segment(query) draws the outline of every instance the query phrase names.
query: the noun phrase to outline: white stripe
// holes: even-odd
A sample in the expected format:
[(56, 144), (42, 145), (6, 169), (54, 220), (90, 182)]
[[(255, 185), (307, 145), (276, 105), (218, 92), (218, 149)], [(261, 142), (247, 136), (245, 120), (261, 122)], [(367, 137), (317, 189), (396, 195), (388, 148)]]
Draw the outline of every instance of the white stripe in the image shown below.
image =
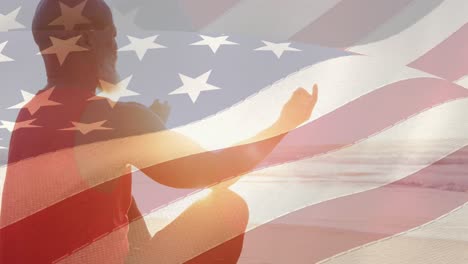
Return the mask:
[[(275, 40), (285, 40), (287, 39), (335, 6), (340, 0), (315, 1), (305, 0), (292, 0), (288, 1), (268, 0), (250, 0), (241, 2), (204, 28), (202, 32), (209, 34), (217, 34), (224, 33), (253, 36), (264, 39)], [(251, 21), (255, 21), (254, 25)]]
[[(379, 41), (363, 45), (359, 45), (349, 48), (349, 50), (357, 53), (381, 57), (388, 61), (404, 65), (408, 64), (420, 57), (442, 42), (468, 22), (468, 3), (464, 0), (446, 0), (430, 13), (410, 27), (401, 32), (386, 39)], [(395, 19), (399, 19), (398, 15)]]
[(3, 196), (3, 192), (6, 176), (6, 166), (0, 166), (0, 213), (2, 208), (2, 203), (1, 199)]
[[(404, 263), (421, 264), (435, 264), (439, 263), (462, 264), (468, 263), (468, 255), (466, 250), (468, 247), (468, 226), (467, 222), (468, 216), (468, 204), (466, 204), (429, 223), (391, 237), (367, 244), (352, 250), (335, 256), (320, 262), (329, 264), (352, 263), (371, 264), (375, 263), (390, 264)], [(458, 195), (455, 192), (439, 191), (441, 199), (448, 196)]]
[[(463, 116), (463, 110), (468, 108), (468, 99), (463, 99), (439, 106), (422, 113), (375, 136), (344, 149), (318, 157), (270, 168), (244, 178), (232, 188), (248, 202), (250, 210), (251, 228), (264, 223), (269, 219), (275, 219), (279, 216), (305, 205), (318, 203), (339, 197), (376, 188), (403, 178), (428, 166), (438, 160), (468, 144), (468, 118)], [(263, 179), (265, 175), (269, 176), (267, 180), (260, 183), (261, 188), (255, 187), (251, 180)], [(358, 172), (366, 176), (345, 176)], [(279, 183), (270, 183), (272, 179), (287, 181)], [(360, 163), (353, 162), (357, 157), (361, 157)], [(381, 160), (388, 160), (388, 164), (383, 164)], [(275, 193), (275, 197), (271, 197), (271, 193)], [(438, 141), (444, 138), (448, 141)], [(265, 204), (265, 200), (272, 203)], [(284, 175), (288, 175), (286, 180)]]
[[(249, 228), (253, 228), (295, 210), (331, 199), (376, 188), (402, 178), (423, 168), (467, 144), (468, 140), (464, 138), (468, 129), (468, 121), (463, 123), (459, 101), (432, 109), (374, 137), (344, 150), (308, 160), (271, 168), (245, 178), (232, 187), (248, 202), (251, 212)], [(240, 124), (246, 124), (246, 116), (260, 124), (265, 118), (254, 115), (252, 109), (272, 109), (274, 105), (282, 105), (290, 93), (301, 83), (313, 83), (312, 75), (324, 78), (315, 81), (326, 84), (321, 95), (323, 104), (317, 106), (319, 112), (313, 119), (323, 115), (381, 86), (400, 80), (427, 75), (418, 71), (389, 64), (384, 66), (380, 60), (361, 56), (353, 56), (331, 60), (310, 67), (279, 82), (242, 103), (218, 115), (202, 121), (198, 124), (185, 127), (187, 134), (195, 130), (206, 133), (216, 128), (223, 131), (230, 131), (229, 126), (233, 119)], [(404, 157), (404, 161), (416, 159), (418, 163), (413, 166), (405, 164), (398, 166), (391, 164), (377, 167), (372, 164), (364, 166), (337, 165), (335, 160), (344, 159), (354, 153), (367, 153), (371, 152), (370, 156), (375, 155), (381, 148), (375, 145), (389, 144), (393, 145), (392, 156)], [(165, 226), (197, 199), (190, 196), (156, 211), (145, 218), (153, 234)], [(316, 173), (309, 176), (310, 183), (292, 181), (282, 184), (271, 182), (262, 183), (260, 188), (255, 188), (249, 181), (257, 175), (265, 174), (274, 175), (275, 171), (282, 175), (286, 172), (299, 172), (303, 170)], [(415, 153), (409, 144), (393, 144), (394, 140), (409, 140), (407, 139), (429, 141), (423, 151), (434, 150), (423, 157), (408, 157), (408, 153)], [(346, 177), (330, 177), (325, 181), (319, 181), (322, 175), (331, 175), (335, 174), (346, 175), (357, 170), (370, 175), (360, 178), (362, 182), (347, 182)], [(276, 193), (275, 197), (288, 197), (281, 201), (271, 201), (273, 207), (264, 206), (264, 200), (271, 200), (271, 192)], [(439, 142), (432, 142), (441, 138), (462, 139), (439, 146)], [(222, 137), (223, 133), (210, 135), (202, 134), (210, 140)], [(233, 135), (242, 131), (235, 129)], [(207, 125), (208, 129), (199, 124)], [(464, 108), (468, 102), (464, 101)], [(272, 113), (265, 115), (271, 117)], [(221, 115), (223, 120), (218, 119)], [(346, 89), (352, 87), (357, 89)], [(282, 104), (277, 102), (283, 100)], [(267, 120), (267, 124), (272, 122)]]
[[(251, 174), (235, 184), (232, 188), (243, 197), (248, 204), (250, 213), (248, 231), (252, 229), (284, 215), (311, 205), (352, 194), (374, 189), (403, 178), (428, 166), (434, 162), (468, 145), (468, 120), (463, 114), (468, 105), (468, 99), (463, 99), (435, 107), (409, 119), (380, 134), (342, 150), (306, 160), (279, 166)], [(189, 206), (202, 197), (210, 194), (205, 191), (181, 200), (154, 212), (144, 218), (153, 234), (165, 227)], [(77, 255), (81, 255), (85, 252), (105, 252), (105, 242), (98, 241)], [(357, 154), (376, 159), (369, 159), (366, 164), (351, 162), (346, 162), (351, 158), (355, 158)], [(345, 176), (358, 172), (365, 176)], [(326, 225), (334, 224), (324, 220), (318, 224)], [(382, 164), (380, 160), (391, 160), (390, 164)], [(184, 256), (185, 254), (168, 254), (172, 257)], [(285, 172), (289, 173), (288, 178), (284, 178)], [(283, 179), (281, 183), (271, 181)], [(386, 151), (383, 157), (382, 148)], [(307, 172), (306, 177), (300, 175)], [(398, 157), (396, 160), (388, 157)]]
[[(257, 133), (274, 122), (279, 115), (282, 106), (295, 89), (299, 86), (311, 85), (314, 81), (322, 84), (321, 94), (317, 109), (311, 121), (332, 111), (356, 98), (376, 89), (380, 86), (392, 83), (395, 81), (428, 75), (413, 69), (389, 65), (384, 65), (378, 60), (361, 56), (339, 58), (314, 65), (283, 80), (278, 81), (273, 87), (264, 90), (234, 107), (219, 114), (196, 123), (175, 130), (194, 138), (209, 150), (226, 147), (236, 143)], [(64, 193), (57, 197), (50, 193), (43, 193), (44, 198), (37, 192), (38, 198), (18, 208), (23, 209), (14, 211), (15, 215), (11, 215), (9, 221), (15, 221), (45, 207), (49, 206), (66, 198)], [(91, 187), (102, 183), (110, 179), (98, 173), (93, 173), (85, 177), (94, 177), (87, 180)], [(67, 150), (51, 153), (41, 158), (45, 160), (52, 159), (58, 155), (63, 155)], [(81, 149), (90, 148), (97, 148), (108, 143), (104, 142), (81, 147)], [(34, 164), (33, 160), (21, 163), (24, 171), (26, 164)], [(82, 190), (77, 186), (70, 186), (74, 192)], [(6, 168), (0, 176), (4, 180)], [(52, 178), (50, 184), (61, 179)], [(57, 172), (62, 168), (54, 167), (54, 171)], [(44, 199), (48, 200), (47, 204), (36, 204), (45, 202)], [(31, 195), (29, 192), (23, 195)], [(86, 169), (90, 170), (91, 165)]]
[[(249, 224), (247, 230), (251, 230), (261, 225), (297, 210), (332, 199), (374, 189), (403, 178), (424, 168), (467, 145), (468, 145), (468, 118), (463, 115), (464, 111), (468, 106), (468, 99), (461, 99), (432, 108), (411, 118), (375, 136), (342, 150), (305, 160), (270, 168), (248, 175), (230, 188), (242, 196), (249, 206)], [(153, 235), (165, 227), (189, 206), (199, 199), (204, 197), (210, 193), (205, 191), (171, 204), (144, 217), (150, 231)], [(105, 252), (106, 240), (95, 242), (78, 255), (82, 255), (86, 252)], [(370, 158), (366, 164), (345, 161), (356, 157), (356, 152)], [(182, 247), (175, 254), (169, 254), (171, 258), (183, 257), (198, 252), (184, 252)], [(356, 172), (362, 173), (364, 176), (346, 176)], [(167, 252), (172, 249), (165, 249), (162, 244), (161, 252)], [(320, 225), (331, 225), (325, 219)], [(389, 159), (389, 164), (381, 164), (384, 159)], [(176, 263), (187, 259), (171, 259)], [(284, 179), (279, 183), (271, 180)], [(381, 153), (384, 148), (386, 153)]]
[[(231, 187), (235, 191), (243, 197), (247, 203), (250, 211), (248, 231), (252, 229), (284, 215), (311, 205), (327, 201), (336, 198), (374, 189), (403, 178), (428, 166), (468, 144), (468, 118), (463, 116), (464, 111), (468, 106), (468, 99), (463, 99), (439, 106), (422, 113), (380, 134), (342, 150), (305, 160), (270, 168), (250, 174)], [(198, 198), (188, 197), (152, 213), (144, 218), (150, 230), (154, 234), (166, 226)], [(345, 161), (355, 158), (356, 154), (370, 158), (366, 164)], [(345, 176), (357, 172), (365, 176)], [(380, 162), (385, 159), (389, 160), (388, 165)], [(327, 220), (316, 224), (327, 225)], [(440, 141), (441, 137), (447, 140)], [(279, 184), (276, 180), (282, 180)], [(381, 153), (384, 148), (385, 154)]]
[(253, 136), (275, 122), (279, 116), (281, 109), (293, 92), (299, 87), (311, 88), (314, 83), (319, 84), (319, 99), (310, 122), (368, 93), (398, 81), (420, 77), (429, 77), (430, 75), (414, 69), (397, 65), (374, 58), (355, 55), (357, 56), (340, 57), (309, 66), (277, 82), (225, 111), (201, 121), (179, 128), (175, 130), (194, 139), (207, 149), (218, 149), (230, 146), (245, 139)]

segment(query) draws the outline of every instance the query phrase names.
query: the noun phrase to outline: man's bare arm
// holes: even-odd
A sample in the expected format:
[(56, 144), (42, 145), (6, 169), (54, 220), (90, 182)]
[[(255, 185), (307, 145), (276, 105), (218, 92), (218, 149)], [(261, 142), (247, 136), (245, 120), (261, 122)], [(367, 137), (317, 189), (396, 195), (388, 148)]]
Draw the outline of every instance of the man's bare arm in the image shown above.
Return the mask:
[(195, 142), (184, 136), (174, 132), (168, 135), (168, 139), (162, 147), (157, 150), (162, 151), (174, 148), (187, 151), (198, 154), (183, 156), (182, 158), (170, 160), (153, 166), (140, 167), (136, 164), (144, 173), (159, 183), (176, 188), (200, 188), (209, 186), (227, 179), (242, 175), (252, 170), (268, 155), (287, 133), (305, 121), (309, 119), (317, 100), (318, 92), (317, 86), (314, 86), (313, 94), (309, 94), (305, 89), (298, 89), (284, 107), (281, 116), (273, 125), (251, 138), (243, 141), (231, 147), (218, 152), (210, 152), (203, 149)]
[[(236, 146), (215, 153), (207, 152), (196, 143), (178, 134), (168, 130), (164, 131), (92, 143), (41, 155), (9, 164), (7, 169), (11, 179), (21, 182), (18, 189), (11, 192), (18, 202), (1, 204), (5, 207), (12, 207), (8, 215), (1, 215), (0, 227), (6, 226), (53, 204), (85, 190), (127, 174), (130, 170), (126, 164), (132, 164), (143, 170), (153, 179), (167, 185), (182, 188), (195, 188), (209, 186), (215, 183), (246, 173), (257, 165), (274, 147), (281, 139), (281, 135), (293, 129), (308, 119), (317, 99), (317, 87), (312, 96), (303, 89), (299, 89), (284, 107), (280, 119), (276, 123), (253, 138), (241, 142)], [(31, 172), (34, 172), (34, 179), (41, 179), (40, 184), (30, 178)], [(68, 172), (67, 177), (63, 177), (63, 171)], [(6, 167), (1, 172), (6, 173)]]

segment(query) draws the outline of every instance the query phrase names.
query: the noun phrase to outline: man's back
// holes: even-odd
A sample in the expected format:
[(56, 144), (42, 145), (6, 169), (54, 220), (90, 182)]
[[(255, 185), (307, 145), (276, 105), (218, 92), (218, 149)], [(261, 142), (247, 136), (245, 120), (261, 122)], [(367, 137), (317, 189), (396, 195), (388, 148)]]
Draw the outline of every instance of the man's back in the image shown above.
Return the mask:
[[(123, 260), (128, 248), (126, 223), (128, 223), (127, 213), (131, 202), (131, 176), (129, 170), (121, 171), (123, 176), (70, 197), (76, 187), (65, 182), (88, 184), (80, 175), (73, 152), (68, 152), (72, 154), (58, 156), (54, 164), (41, 164), (47, 168), (58, 166), (63, 174), (65, 184), (57, 187), (66, 199), (2, 229), (1, 244), (2, 263), (48, 263), (74, 251), (103, 235), (123, 226), (115, 244), (115, 260)], [(89, 100), (94, 97), (93, 91), (70, 89), (54, 89), (48, 99), (61, 104), (41, 107), (32, 116), (26, 105), (19, 114), (17, 122), (32, 120), (36, 128), (23, 128), (15, 130), (11, 139), (9, 157), (9, 165), (26, 159), (80, 145), (158, 131), (164, 128), (155, 114), (137, 103), (121, 103), (111, 104), (106, 100)], [(16, 208), (18, 197), (27, 197), (32, 200), (37, 198), (28, 196), (28, 190), (37, 190), (42, 182), (48, 181), (48, 175), (36, 174), (33, 169), (29, 175), (15, 173), (15, 169), (8, 169), (2, 202), (2, 221), (23, 208)], [(46, 99), (43, 95), (51, 90), (43, 90), (28, 104), (43, 104)]]

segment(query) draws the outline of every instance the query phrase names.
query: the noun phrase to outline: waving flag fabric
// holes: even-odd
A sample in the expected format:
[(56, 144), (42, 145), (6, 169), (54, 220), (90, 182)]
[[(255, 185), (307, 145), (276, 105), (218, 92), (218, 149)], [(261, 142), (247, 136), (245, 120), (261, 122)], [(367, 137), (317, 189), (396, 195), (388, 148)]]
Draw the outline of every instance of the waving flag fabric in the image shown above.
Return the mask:
[[(7, 243), (37, 245), (38, 263), (124, 263), (171, 263), (467, 263), (468, 171), (468, 47), (468, 2), (461, 0), (419, 0), (373, 1), (368, 0), (294, 1), (259, 0), (189, 1), (107, 0), (116, 26), (119, 83), (101, 82), (103, 87), (119, 87), (117, 93), (91, 95), (79, 92), (70, 100), (57, 89), (42, 91), (47, 81), (42, 56), (53, 59), (59, 67), (65, 67), (72, 57), (86, 52), (79, 37), (50, 38), (52, 46), (37, 47), (30, 28), (39, 2), (53, 2), (59, 17), (50, 19), (49, 26), (68, 29), (67, 16), (84, 25), (90, 20), (86, 15), (100, 0), (25, 1), (15, 0), (0, 4), (0, 76), (3, 88), (0, 100), (0, 139), (2, 212), (0, 250), (8, 248)], [(133, 180), (131, 191), (140, 212), (104, 232), (60, 230), (72, 236), (94, 238), (80, 241), (63, 239), (63, 248), (47, 249), (47, 237), (23, 235), (22, 230), (46, 229), (54, 223), (31, 227), (27, 223), (60, 219), (56, 214), (69, 201), (78, 208), (67, 210), (62, 220), (76, 223), (76, 230), (87, 230), (85, 225), (93, 225), (93, 218), (81, 221), (80, 206), (88, 197), (105, 198), (85, 194), (110, 182), (117, 186)], [(133, 152), (135, 156), (147, 154), (144, 133), (161, 129), (134, 112), (123, 110), (119, 103), (149, 109), (155, 99), (169, 102), (172, 110), (164, 127), (194, 140), (207, 151), (180, 154), (164, 144), (153, 151), (172, 153), (168, 159), (144, 165), (132, 164), (132, 175), (111, 175), (106, 162), (132, 152), (125, 147), (137, 141), (142, 150)], [(280, 117), (282, 108), (300, 86), (309, 90), (315, 82), (319, 87), (318, 101), (310, 119), (287, 134), (244, 144), (237, 144), (260, 133)], [(148, 175), (156, 170), (169, 175), (175, 167), (189, 179), (212, 171), (201, 166), (212, 154), (230, 153), (231, 165), (213, 173), (239, 176), (206, 188), (184, 188), (184, 183), (168, 184), (153, 181)], [(269, 144), (280, 141), (269, 154), (246, 172), (237, 164), (247, 152)], [(75, 145), (45, 150), (47, 135), (59, 135), (50, 145), (58, 144), (62, 135), (75, 142), (74, 133), (91, 137)], [(145, 234), (136, 232), (141, 226), (150, 233), (153, 243), (150, 251), (143, 253), (145, 246), (118, 243), (123, 238), (137, 240)], [(96, 202), (90, 213), (114, 214), (110, 209)], [(28, 150), (30, 157), (10, 148), (19, 145)], [(41, 119), (48, 117), (56, 127), (44, 127)], [(85, 114), (69, 109), (87, 106), (92, 105)], [(0, 259), (22, 253), (0, 251)], [(82, 116), (87, 122), (61, 119)], [(20, 241), (7, 240), (18, 231)], [(60, 237), (59, 231), (50, 230), (50, 237)], [(115, 245), (131, 248), (123, 250)]]

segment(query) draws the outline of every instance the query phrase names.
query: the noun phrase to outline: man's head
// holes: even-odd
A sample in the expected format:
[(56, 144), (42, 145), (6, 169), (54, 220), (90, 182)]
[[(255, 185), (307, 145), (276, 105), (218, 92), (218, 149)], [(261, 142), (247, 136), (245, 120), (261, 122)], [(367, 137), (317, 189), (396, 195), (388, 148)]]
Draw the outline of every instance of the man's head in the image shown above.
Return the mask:
[(116, 30), (113, 22), (111, 10), (103, 0), (41, 0), (36, 10), (32, 28), (34, 38), (43, 56), (50, 84), (61, 86), (85, 86), (98, 85), (100, 79), (109, 82), (117, 82), (118, 77), (115, 68), (117, 47), (115, 41)]

